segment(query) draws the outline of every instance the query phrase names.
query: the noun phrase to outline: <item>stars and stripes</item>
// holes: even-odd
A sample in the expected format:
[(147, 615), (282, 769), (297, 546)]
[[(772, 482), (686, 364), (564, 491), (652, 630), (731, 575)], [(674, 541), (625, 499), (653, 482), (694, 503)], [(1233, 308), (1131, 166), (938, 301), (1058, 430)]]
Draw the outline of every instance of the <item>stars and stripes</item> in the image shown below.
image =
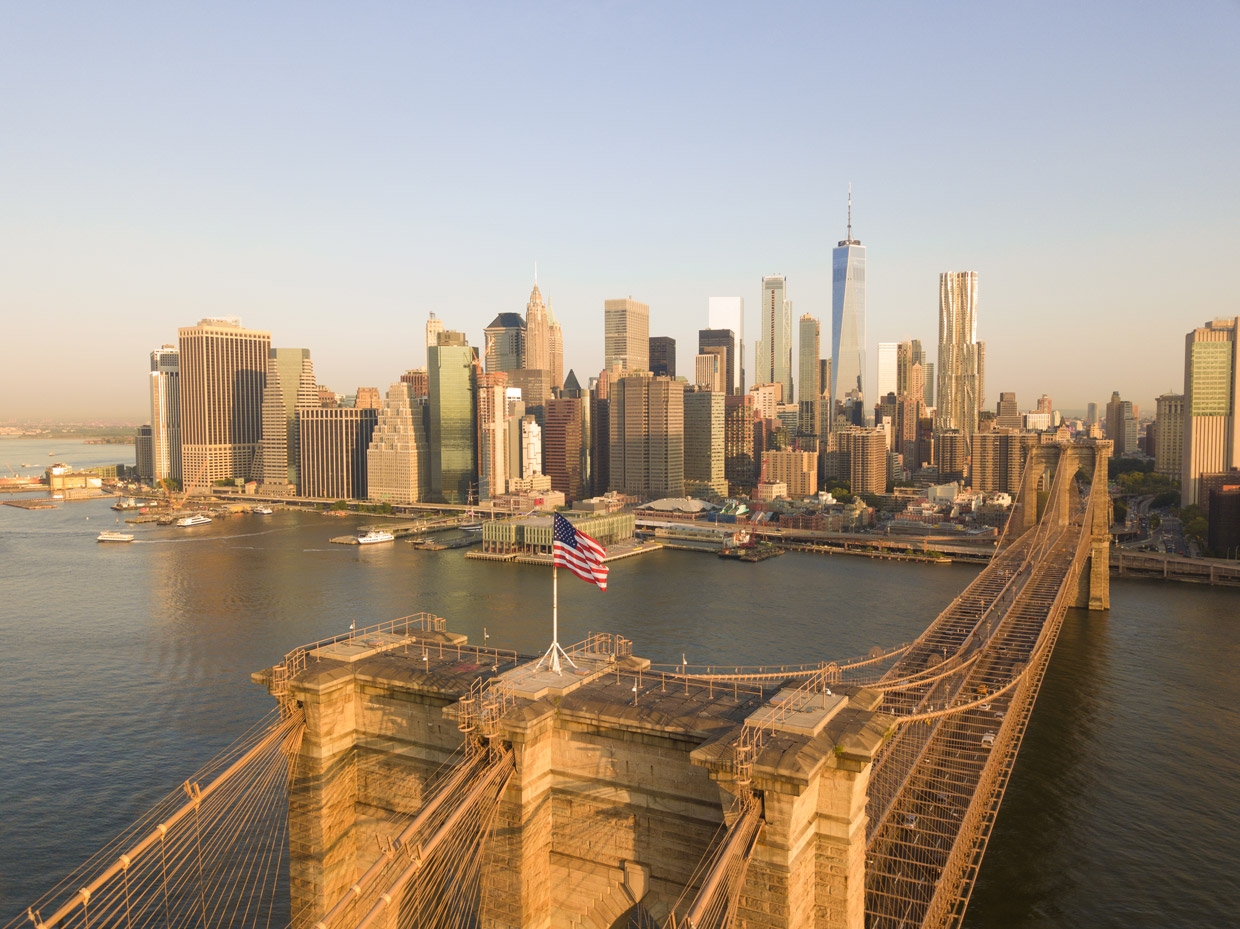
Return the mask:
[(553, 563), (557, 566), (564, 566), (584, 580), (597, 585), (602, 590), (606, 590), (608, 569), (603, 563), (606, 552), (602, 546), (588, 535), (575, 529), (567, 519), (557, 513), (553, 518)]

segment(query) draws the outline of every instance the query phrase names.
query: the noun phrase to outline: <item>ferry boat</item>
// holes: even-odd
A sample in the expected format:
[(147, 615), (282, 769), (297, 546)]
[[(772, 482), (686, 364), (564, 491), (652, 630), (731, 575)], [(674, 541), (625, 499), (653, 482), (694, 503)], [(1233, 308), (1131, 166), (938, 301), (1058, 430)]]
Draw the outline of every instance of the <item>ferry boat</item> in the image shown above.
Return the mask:
[(270, 506), (258, 505), (253, 507), (251, 513), (259, 515), (272, 515), (274, 511)]
[(356, 537), (357, 544), (362, 545), (381, 543), (394, 541), (395, 537), (391, 532), (371, 528), (365, 532), (359, 531)]
[(97, 542), (133, 542), (135, 537), (133, 534), (111, 531), (103, 531), (97, 537)]
[(194, 514), (194, 515), (176, 520), (175, 525), (178, 527), (192, 527), (206, 524), (212, 522), (211, 518), (200, 514)]
[(482, 523), (477, 523), (463, 524), (459, 527), (462, 531), (472, 533), (480, 533), (483, 528)]

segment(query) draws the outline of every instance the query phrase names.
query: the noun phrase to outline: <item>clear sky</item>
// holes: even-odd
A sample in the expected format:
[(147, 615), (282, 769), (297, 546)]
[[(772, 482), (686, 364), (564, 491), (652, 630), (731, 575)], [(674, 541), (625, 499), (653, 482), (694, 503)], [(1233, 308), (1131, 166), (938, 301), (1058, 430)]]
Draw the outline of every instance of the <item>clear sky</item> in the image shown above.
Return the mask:
[(147, 353), (205, 315), (232, 315), (272, 333), (275, 345), (310, 347), (320, 381), (341, 392), (387, 383), (425, 360), (423, 325), (430, 310), (481, 345), (483, 328), (498, 311), (524, 311), (535, 267), (564, 329), (566, 362), (583, 380), (602, 366), (602, 301), (627, 294), (651, 304), (651, 332), (677, 338), (679, 372), (689, 374), (709, 295), (743, 295), (749, 344), (757, 333), (761, 275), (786, 273), (794, 313), (819, 316), (825, 355), (830, 343), (830, 250), (844, 234), (846, 185), (854, 185), (854, 234), (867, 246), (869, 384), (878, 342), (919, 337), (934, 351), (939, 271), (979, 271), (979, 337), (987, 341), (987, 404), (1013, 389), (1023, 410), (1045, 391), (1066, 411), (1119, 392), (1149, 410), (1157, 393), (1182, 388), (1183, 333), (1213, 316), (1240, 315), (1240, 7), (1235, 3), (494, 3), (12, 3), (0, 4), (0, 417), (145, 418)]

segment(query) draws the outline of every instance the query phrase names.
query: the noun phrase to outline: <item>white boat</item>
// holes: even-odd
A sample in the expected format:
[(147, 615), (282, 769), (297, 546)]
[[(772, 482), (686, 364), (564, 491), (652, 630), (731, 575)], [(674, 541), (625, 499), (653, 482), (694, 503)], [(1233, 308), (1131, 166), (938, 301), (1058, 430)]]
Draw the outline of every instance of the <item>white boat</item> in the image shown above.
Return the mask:
[(483, 527), (481, 523), (473, 523), (471, 524), (464, 524), (459, 527), (462, 531), (474, 533), (479, 533), (482, 531)]
[(140, 504), (132, 497), (128, 497), (113, 504), (111, 508), (114, 510), (121, 511), (140, 508), (142, 504)]
[(395, 537), (392, 533), (382, 530), (372, 528), (364, 532), (359, 531), (356, 537), (357, 544), (361, 545), (381, 543), (394, 541)]
[(124, 533), (112, 531), (103, 531), (97, 537), (97, 542), (133, 542), (135, 537), (133, 534)]
[(192, 527), (206, 524), (212, 521), (210, 518), (201, 514), (195, 514), (191, 516), (178, 519), (174, 524), (179, 527)]
[(252, 507), (252, 513), (259, 515), (272, 515), (274, 511), (271, 507), (260, 505)]

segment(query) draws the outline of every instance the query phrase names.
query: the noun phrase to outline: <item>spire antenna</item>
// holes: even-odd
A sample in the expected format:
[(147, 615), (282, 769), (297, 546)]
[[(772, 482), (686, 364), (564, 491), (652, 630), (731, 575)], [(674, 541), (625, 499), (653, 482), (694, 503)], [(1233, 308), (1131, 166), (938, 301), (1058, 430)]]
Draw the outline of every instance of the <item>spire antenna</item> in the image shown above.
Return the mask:
[(538, 280), (537, 262), (535, 260), (534, 266), (534, 270), (535, 286), (537, 286)]
[(851, 229), (851, 181), (848, 186), (847, 233), (847, 239), (850, 244), (852, 240)]

